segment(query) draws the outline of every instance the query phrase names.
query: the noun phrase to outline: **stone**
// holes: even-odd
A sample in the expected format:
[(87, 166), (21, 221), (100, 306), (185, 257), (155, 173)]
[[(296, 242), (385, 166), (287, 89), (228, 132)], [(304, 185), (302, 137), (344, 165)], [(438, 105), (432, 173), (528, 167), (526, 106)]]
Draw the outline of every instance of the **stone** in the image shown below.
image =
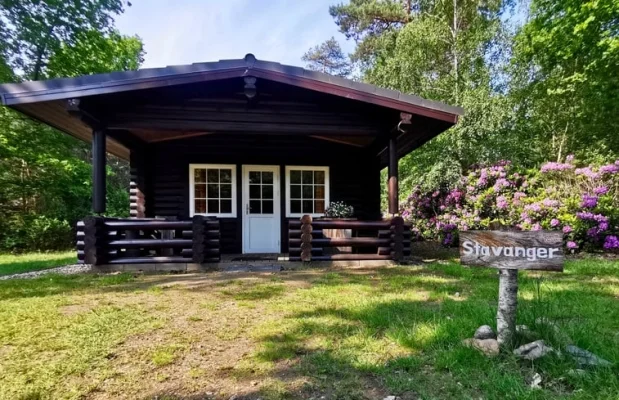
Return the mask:
[(542, 378), (540, 374), (539, 373), (535, 373), (531, 379), (530, 384), (529, 382), (529, 387), (533, 389), (540, 389), (541, 387), (540, 385), (542, 381)]
[(382, 400), (399, 400), (399, 397), (391, 395), (386, 397)]
[(463, 346), (474, 348), (481, 352), (485, 355), (489, 357), (497, 356), (500, 350), (499, 345), (496, 339), (482, 339), (471, 338), (463, 340)]
[(577, 347), (573, 345), (569, 345), (565, 347), (565, 351), (573, 357), (579, 366), (596, 366), (609, 367), (613, 365), (612, 363), (599, 357), (592, 353), (586, 350)]
[(492, 328), (488, 325), (481, 325), (476, 331), (473, 338), (482, 340), (489, 339), (496, 339), (496, 335)]
[(531, 360), (535, 360), (540, 358), (554, 351), (552, 347), (546, 345), (544, 340), (539, 340), (523, 345), (514, 350), (513, 354), (520, 358)]
[(536, 340), (540, 337), (526, 325), (516, 325), (516, 333), (521, 337), (527, 340), (532, 341)]

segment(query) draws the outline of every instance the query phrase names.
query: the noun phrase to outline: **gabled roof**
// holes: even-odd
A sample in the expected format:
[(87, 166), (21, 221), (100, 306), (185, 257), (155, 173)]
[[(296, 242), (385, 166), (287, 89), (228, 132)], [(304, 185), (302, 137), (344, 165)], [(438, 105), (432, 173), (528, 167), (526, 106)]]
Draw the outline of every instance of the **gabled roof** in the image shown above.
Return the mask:
[(134, 71), (118, 72), (85, 76), (0, 85), (0, 93), (2, 104), (16, 107), (27, 104), (48, 101), (163, 87), (198, 82), (248, 76), (271, 80), (316, 91), (374, 104), (404, 112), (433, 118), (454, 124), (463, 112), (462, 108), (456, 107), (368, 84), (305, 69), (273, 62), (257, 60), (252, 54), (248, 54), (242, 59), (228, 60), (158, 68), (151, 68)]

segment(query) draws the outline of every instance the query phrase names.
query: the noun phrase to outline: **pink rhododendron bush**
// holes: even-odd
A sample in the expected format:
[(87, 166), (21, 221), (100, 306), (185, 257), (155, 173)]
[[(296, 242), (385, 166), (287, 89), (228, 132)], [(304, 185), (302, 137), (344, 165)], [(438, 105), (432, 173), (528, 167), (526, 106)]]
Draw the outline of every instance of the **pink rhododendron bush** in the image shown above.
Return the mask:
[(425, 193), (416, 187), (401, 208), (401, 215), (412, 224), (412, 231), (418, 240), (426, 239), (439, 240), (446, 246), (458, 245), (458, 231), (488, 229), (492, 222), (526, 231), (547, 230), (559, 230), (563, 232), (566, 249), (573, 251), (619, 251), (619, 160), (611, 164), (596, 166), (581, 166), (569, 155), (564, 163), (548, 162), (535, 171), (519, 171), (507, 160), (488, 166), (475, 166), (452, 188)]

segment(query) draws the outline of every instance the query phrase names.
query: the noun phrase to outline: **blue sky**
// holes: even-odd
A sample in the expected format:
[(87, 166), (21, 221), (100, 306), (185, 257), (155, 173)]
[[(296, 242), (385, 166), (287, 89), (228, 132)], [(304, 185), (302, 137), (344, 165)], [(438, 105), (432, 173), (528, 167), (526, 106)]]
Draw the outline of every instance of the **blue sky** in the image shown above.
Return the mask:
[(345, 52), (352, 52), (354, 44), (342, 35), (328, 12), (329, 6), (343, 0), (154, 0), (134, 0), (124, 14), (117, 18), (116, 25), (123, 34), (136, 34), (141, 37), (145, 45), (146, 55), (143, 67), (154, 67), (243, 57), (247, 53), (252, 53), (259, 59), (303, 66), (301, 57), (310, 47), (319, 44), (333, 36), (340, 41)]

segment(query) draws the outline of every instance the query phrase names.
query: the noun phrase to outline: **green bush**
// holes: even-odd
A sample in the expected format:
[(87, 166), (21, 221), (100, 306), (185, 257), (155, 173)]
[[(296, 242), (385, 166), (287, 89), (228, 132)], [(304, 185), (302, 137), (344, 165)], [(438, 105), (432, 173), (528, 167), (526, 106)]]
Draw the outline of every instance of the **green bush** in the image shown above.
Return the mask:
[(24, 216), (18, 215), (9, 220), (4, 222), (1, 227), (3, 232), (0, 238), (0, 248), (13, 252), (36, 251), (65, 250), (72, 247), (74, 239), (74, 234), (69, 223), (65, 220), (61, 220), (41, 215), (30, 215)]

